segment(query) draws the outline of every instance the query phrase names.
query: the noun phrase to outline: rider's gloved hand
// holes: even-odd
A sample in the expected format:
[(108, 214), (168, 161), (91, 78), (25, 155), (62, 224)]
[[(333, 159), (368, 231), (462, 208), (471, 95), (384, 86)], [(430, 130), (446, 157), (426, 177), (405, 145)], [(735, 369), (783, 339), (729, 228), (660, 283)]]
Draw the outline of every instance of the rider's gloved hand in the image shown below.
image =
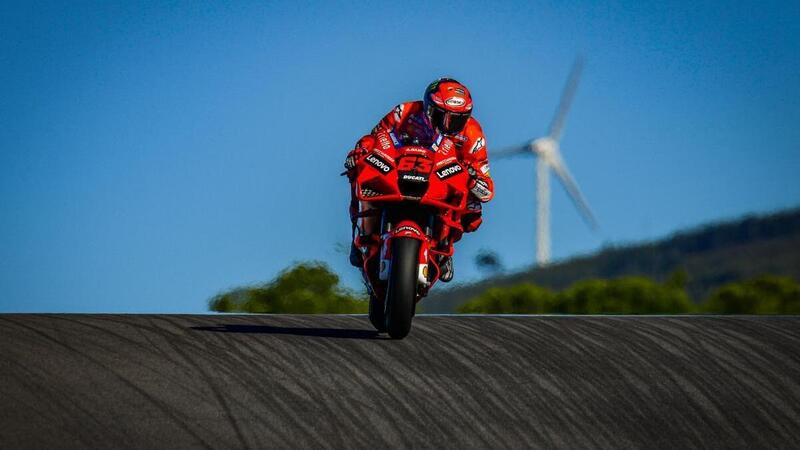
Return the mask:
[(356, 167), (356, 165), (358, 158), (358, 154), (357, 154), (354, 149), (353, 151), (349, 152), (346, 158), (344, 163), (344, 167), (349, 175), (352, 170)]
[(467, 165), (467, 171), (470, 177), (468, 187), (473, 196), (482, 202), (488, 202), (492, 197), (492, 192), (488, 181), (485, 180), (480, 171), (476, 170), (472, 165)]
[(354, 149), (349, 152), (345, 160), (344, 165), (348, 178), (352, 181), (355, 176), (355, 169), (360, 159), (362, 158), (374, 148), (375, 140), (371, 135), (366, 135), (358, 141)]

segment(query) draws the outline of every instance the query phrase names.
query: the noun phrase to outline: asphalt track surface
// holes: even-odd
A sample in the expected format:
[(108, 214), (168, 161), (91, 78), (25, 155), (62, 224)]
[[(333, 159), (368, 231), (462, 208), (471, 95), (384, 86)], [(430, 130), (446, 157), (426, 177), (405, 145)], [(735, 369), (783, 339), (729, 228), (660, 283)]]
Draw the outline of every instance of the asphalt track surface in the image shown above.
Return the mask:
[(0, 315), (0, 448), (377, 448), (384, 446), (407, 448), (546, 447), (579, 448), (800, 448), (800, 317), (416, 317), (411, 335), (403, 341), (388, 340), (372, 332), (364, 316), (179, 315)]

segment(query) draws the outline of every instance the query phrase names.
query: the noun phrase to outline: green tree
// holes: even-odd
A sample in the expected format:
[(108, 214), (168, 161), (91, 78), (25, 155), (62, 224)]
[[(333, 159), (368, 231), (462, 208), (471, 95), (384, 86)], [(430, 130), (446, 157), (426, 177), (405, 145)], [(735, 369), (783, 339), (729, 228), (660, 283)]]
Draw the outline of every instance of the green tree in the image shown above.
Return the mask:
[(689, 280), (688, 272), (683, 268), (679, 268), (670, 274), (669, 278), (664, 283), (665, 287), (673, 288), (681, 290), (685, 290), (688, 284)]
[(702, 311), (710, 313), (729, 314), (800, 314), (800, 284), (788, 277), (783, 277), (766, 275), (754, 279), (731, 283), (723, 286), (714, 292), (701, 307)]
[(339, 286), (339, 277), (322, 262), (303, 262), (284, 270), (271, 282), (253, 287), (237, 288), (213, 297), (209, 302), (209, 310), (221, 312), (278, 313), (312, 314), (323, 313), (366, 313), (369, 304), (362, 299), (357, 298), (353, 293)]
[(505, 313), (514, 314), (527, 313), (532, 314), (553, 313), (576, 314), (670, 314), (692, 312), (693, 306), (684, 289), (685, 277), (679, 273), (663, 285), (642, 277), (627, 277), (611, 280), (595, 279), (585, 280), (574, 284), (567, 289), (556, 294), (545, 288), (527, 283), (519, 284), (515, 286), (489, 289), (474, 299), (458, 308), (459, 313)]
[(459, 307), (457, 311), (461, 313), (508, 314), (531, 314), (550, 313), (554, 308), (555, 296), (550, 290), (528, 283), (524, 283), (506, 288), (491, 288), (475, 299)]
[(594, 279), (577, 282), (566, 290), (558, 294), (558, 308), (557, 312), (575, 314), (668, 314), (687, 313), (692, 310), (692, 305), (684, 289), (672, 279), (672, 283), (660, 284), (643, 277), (623, 277), (610, 280)]

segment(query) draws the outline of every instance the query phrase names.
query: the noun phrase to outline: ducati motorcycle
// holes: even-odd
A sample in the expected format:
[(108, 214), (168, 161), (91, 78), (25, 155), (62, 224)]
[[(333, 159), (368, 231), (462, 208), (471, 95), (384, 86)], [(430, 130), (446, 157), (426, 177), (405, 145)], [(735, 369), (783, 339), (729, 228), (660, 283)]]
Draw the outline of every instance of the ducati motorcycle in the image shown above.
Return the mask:
[(439, 277), (441, 256), (453, 256), (453, 242), (460, 239), (463, 230), (460, 219), (466, 208), (469, 176), (465, 167), (457, 160), (452, 143), (443, 144), (443, 137), (437, 136), (430, 145), (421, 146), (399, 142), (393, 132), (378, 133), (376, 147), (357, 161), (354, 183), (355, 195), (361, 202), (368, 202), (370, 208), (357, 212), (361, 220), (373, 220), (379, 223), (379, 233), (370, 235), (357, 233), (354, 241), (363, 254), (362, 273), (370, 295), (369, 318), (375, 328), (395, 339), (401, 339), (409, 334), (417, 303), (426, 296)]

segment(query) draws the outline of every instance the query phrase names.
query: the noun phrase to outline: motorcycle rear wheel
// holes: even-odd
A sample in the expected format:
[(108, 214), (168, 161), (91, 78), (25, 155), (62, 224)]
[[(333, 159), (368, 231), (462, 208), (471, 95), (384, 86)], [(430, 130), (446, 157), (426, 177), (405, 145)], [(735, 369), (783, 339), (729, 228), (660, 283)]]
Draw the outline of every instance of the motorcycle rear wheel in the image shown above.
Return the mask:
[(400, 237), (393, 240), (391, 269), (387, 291), (386, 308), (386, 329), (390, 337), (394, 339), (401, 339), (407, 336), (411, 328), (411, 324), (414, 313), (417, 288), (417, 282), (420, 241), (412, 238), (404, 238)]
[(369, 309), (368, 316), (371, 323), (376, 330), (382, 333), (387, 331), (386, 325), (385, 306), (385, 301), (371, 293), (369, 301)]

